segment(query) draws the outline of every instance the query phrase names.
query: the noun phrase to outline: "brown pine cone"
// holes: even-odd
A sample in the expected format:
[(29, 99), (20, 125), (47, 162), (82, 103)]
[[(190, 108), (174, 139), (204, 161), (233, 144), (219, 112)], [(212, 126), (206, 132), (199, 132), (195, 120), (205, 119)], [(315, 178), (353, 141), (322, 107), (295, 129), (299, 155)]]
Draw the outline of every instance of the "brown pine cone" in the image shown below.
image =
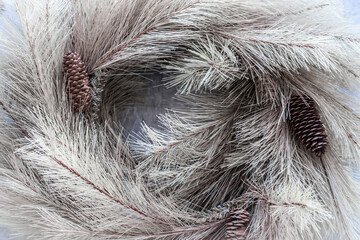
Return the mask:
[(239, 208), (235, 208), (230, 212), (227, 223), (226, 224), (226, 232), (225, 239), (228, 240), (245, 240), (247, 235), (246, 227), (248, 222), (250, 221), (249, 214), (246, 210)]
[(79, 53), (75, 52), (70, 52), (64, 56), (64, 60), (63, 64), (64, 68), (64, 72), (67, 78), (66, 90), (70, 101), (75, 112), (83, 112), (87, 110), (91, 106), (92, 100), (92, 94), (91, 89), (89, 86), (89, 77), (86, 71), (84, 63), (81, 59)]
[(318, 112), (315, 106), (314, 100), (308, 97), (303, 97), (296, 95), (291, 97), (290, 104), (290, 113), (291, 117), (290, 121), (291, 125), (295, 132), (297, 136), (305, 145), (308, 150), (314, 153), (317, 157), (321, 157), (325, 152), (326, 148), (328, 144), (327, 135), (324, 127), (322, 123)]

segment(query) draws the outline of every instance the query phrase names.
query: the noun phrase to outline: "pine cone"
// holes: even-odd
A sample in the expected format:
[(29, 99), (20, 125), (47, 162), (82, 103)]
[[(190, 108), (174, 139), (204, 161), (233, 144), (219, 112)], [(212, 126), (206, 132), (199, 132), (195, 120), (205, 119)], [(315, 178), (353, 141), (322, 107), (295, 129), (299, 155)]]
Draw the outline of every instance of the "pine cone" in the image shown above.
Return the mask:
[(325, 132), (325, 129), (320, 119), (319, 113), (315, 107), (315, 104), (312, 98), (307, 97), (303, 97), (296, 95), (291, 98), (290, 103), (290, 112), (291, 118), (290, 122), (296, 134), (301, 140), (309, 151), (313, 152), (316, 156), (321, 157), (325, 152), (327, 145), (328, 145), (327, 136)]
[(236, 208), (231, 211), (231, 212), (228, 218), (228, 222), (226, 224), (226, 232), (225, 239), (228, 240), (245, 240), (247, 236), (246, 226), (249, 221), (250, 221), (249, 214), (246, 210), (240, 208)]
[(73, 108), (77, 112), (83, 112), (87, 110), (91, 105), (92, 101), (92, 97), (91, 88), (87, 85), (89, 85), (89, 77), (84, 65), (84, 63), (81, 59), (79, 53), (75, 52), (70, 52), (64, 56), (64, 60), (63, 65), (65, 74), (67, 78), (67, 90), (68, 96)]

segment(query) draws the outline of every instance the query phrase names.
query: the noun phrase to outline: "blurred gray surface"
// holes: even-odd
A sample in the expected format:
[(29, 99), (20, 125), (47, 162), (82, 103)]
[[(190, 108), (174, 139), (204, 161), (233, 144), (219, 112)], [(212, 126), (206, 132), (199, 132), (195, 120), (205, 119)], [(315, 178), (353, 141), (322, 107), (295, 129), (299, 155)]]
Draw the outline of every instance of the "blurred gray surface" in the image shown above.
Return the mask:
[(155, 127), (159, 125), (158, 115), (166, 113), (167, 109), (181, 106), (185, 105), (183, 103), (175, 98), (176, 90), (175, 88), (168, 88), (163, 85), (163, 76), (159, 71), (154, 71), (153, 73), (143, 76), (141, 80), (144, 84), (143, 88), (136, 94), (140, 96), (139, 102), (134, 103), (124, 111), (119, 114), (118, 118), (122, 125), (126, 129), (124, 135), (127, 136), (134, 133), (136, 134), (140, 132), (141, 124), (144, 123), (150, 127)]
[[(139, 131), (141, 123), (144, 122), (148, 125), (154, 127), (158, 125), (157, 115), (166, 112), (166, 108), (172, 107), (179, 104), (174, 98), (175, 90), (173, 89), (167, 89), (161, 85), (161, 81), (162, 75), (158, 73), (150, 74), (145, 81), (147, 81), (147, 87), (142, 91), (143, 97), (142, 103), (137, 105), (134, 107), (127, 110), (126, 114), (120, 119), (126, 129), (127, 134)], [(360, 0), (343, 0), (346, 10), (348, 15), (354, 16), (353, 20), (360, 23)], [(0, 14), (4, 14), (12, 16), (16, 19), (14, 11), (8, 10), (12, 0), (4, 0), (5, 6), (5, 11)], [(4, 228), (0, 228), (0, 240), (5, 240), (9, 239), (9, 231)], [(0, 21), (0, 27), (3, 25)]]
[(10, 234), (8, 230), (4, 228), (0, 228), (0, 240), (5, 240), (9, 239), (9, 234)]

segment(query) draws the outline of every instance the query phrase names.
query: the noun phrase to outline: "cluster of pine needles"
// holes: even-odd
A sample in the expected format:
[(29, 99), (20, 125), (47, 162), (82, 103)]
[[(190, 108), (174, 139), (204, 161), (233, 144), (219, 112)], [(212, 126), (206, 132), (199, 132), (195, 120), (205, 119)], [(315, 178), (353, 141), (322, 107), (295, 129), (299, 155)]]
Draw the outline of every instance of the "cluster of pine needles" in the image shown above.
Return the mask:
[[(0, 224), (10, 228), (16, 238), (33, 239), (166, 239), (286, 240), (359, 239), (358, 207), (359, 191), (356, 178), (360, 155), (360, 106), (354, 95), (358, 91), (360, 74), (360, 45), (359, 28), (344, 16), (342, 5), (336, 0), (240, 0), (20, 0), (14, 1), (18, 22), (1, 15), (0, 51)], [(145, 73), (154, 71), (162, 73), (164, 86), (178, 90), (175, 96), (182, 104), (158, 116), (159, 127), (150, 127), (144, 123), (140, 133), (126, 133), (117, 117), (143, 101), (141, 93), (150, 85)]]

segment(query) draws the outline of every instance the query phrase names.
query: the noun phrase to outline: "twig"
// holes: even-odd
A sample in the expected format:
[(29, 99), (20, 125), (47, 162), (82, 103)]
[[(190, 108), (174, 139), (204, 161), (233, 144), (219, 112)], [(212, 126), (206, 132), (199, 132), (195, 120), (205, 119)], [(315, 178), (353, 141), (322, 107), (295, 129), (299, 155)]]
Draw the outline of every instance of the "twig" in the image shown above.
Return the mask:
[[(250, 181), (246, 181), (249, 186), (251, 187), (249, 192), (244, 195), (251, 198), (255, 198), (259, 200), (261, 200), (270, 205), (277, 206), (288, 206), (286, 207), (294, 206), (298, 206), (302, 208), (306, 208), (308, 207), (306, 204), (297, 202), (292, 202), (288, 203), (288, 202), (277, 203), (269, 200), (269, 197), (265, 197), (268, 195), (265, 191), (265, 189), (263, 189)], [(255, 190), (251, 189), (252, 188), (256, 189)]]
[(195, 232), (207, 229), (212, 228), (224, 223), (224, 220), (222, 220), (211, 224), (200, 226), (194, 227), (192, 228), (182, 229), (166, 232), (162, 232), (151, 234), (149, 235), (153, 236), (158, 235), (156, 236), (166, 235), (170, 235), (179, 233), (194, 232)]
[(184, 233), (193, 232), (197, 232), (203, 230), (209, 229), (217, 226), (224, 223), (224, 220), (220, 220), (222, 221), (217, 221), (217, 222), (205, 225), (192, 227), (186, 228), (182, 228), (184, 229), (179, 228), (178, 230), (162, 232), (147, 233), (141, 234), (130, 234), (122, 233), (114, 231), (91, 231), (92, 233), (99, 234), (112, 235), (131, 236), (158, 236), (171, 235)]
[[(116, 198), (105, 191), (83, 176), (72, 168), (68, 166), (64, 163), (55, 157), (51, 156), (52, 159), (61, 166), (63, 167), (73, 174), (77, 176), (83, 180), (88, 184), (101, 193), (105, 195), (111, 199), (125, 207), (129, 208), (138, 213), (144, 216), (164, 223), (168, 223), (167, 221), (159, 217), (155, 217), (143, 212), (135, 207), (124, 202)], [(22, 128), (18, 121), (5, 106), (0, 100), (0, 104), (7, 113), (12, 119), (16, 125), (20, 128), (24, 135), (30, 138), (30, 136), (25, 129)], [(80, 158), (79, 154), (77, 156)], [(45, 133), (41, 133), (44, 134), (46, 137)], [(60, 142), (62, 141), (57, 140)]]
[(318, 5), (311, 7), (309, 7), (305, 9), (295, 12), (291, 13), (293, 15), (298, 15), (303, 13), (307, 11), (310, 11), (322, 8), (329, 6), (331, 5), (329, 4), (320, 4), (322, 5)]
[(339, 40), (345, 40), (353, 42), (359, 42), (360, 40), (360, 38), (356, 38), (340, 35), (332, 35), (324, 33), (316, 33), (312, 32), (311, 34), (318, 36), (325, 36), (335, 38)]
[(349, 133), (348, 132), (348, 136), (350, 140), (352, 140), (355, 145), (358, 146), (358, 143), (355, 141), (353, 136)]
[(98, 62), (89, 72), (91, 73), (109, 59), (115, 54), (120, 51), (122, 50), (137, 39), (153, 30), (159, 25), (165, 22), (175, 16), (179, 13), (187, 9), (200, 2), (200, 0), (198, 0), (194, 2), (181, 9), (178, 11), (176, 11), (171, 14), (166, 18), (160, 21), (154, 25), (148, 28), (142, 32), (135, 36), (127, 42), (121, 45), (117, 48), (112, 51)]
[(298, 206), (302, 208), (306, 208), (309, 207), (305, 204), (296, 202), (289, 202), (291, 203), (284, 202), (280, 203), (276, 203), (264, 197), (256, 197), (257, 199), (262, 200), (268, 204), (274, 206), (284, 206), (289, 207), (294, 206)]
[(225, 37), (233, 39), (238, 39), (238, 40), (255, 42), (268, 44), (275, 45), (289, 46), (294, 47), (309, 48), (314, 49), (315, 47), (309, 44), (290, 43), (280, 42), (273, 42), (264, 40), (249, 38), (243, 38), (236, 36), (231, 35), (219, 32), (216, 32), (219, 34)]
[[(344, 218), (344, 217), (339, 210), (340, 210), (337, 200), (335, 196), (333, 188), (331, 184), (328, 172), (326, 166), (322, 157), (320, 157), (320, 160), (322, 167), (323, 168), (326, 180), (329, 187), (330, 192), (335, 206), (336, 208), (336, 210), (344, 223), (346, 222)], [(349, 234), (346, 232), (347, 236)], [(351, 239), (350, 235), (349, 238), (350, 239)]]
[(129, 208), (142, 215), (158, 221), (168, 223), (168, 222), (163, 219), (159, 217), (155, 217), (143, 212), (135, 207), (131, 205), (129, 205), (119, 199), (118, 199), (111, 195), (106, 191), (95, 185), (95, 184), (72, 168), (68, 166), (57, 158), (53, 156), (52, 155), (53, 160), (55, 160), (58, 164), (62, 166), (70, 172), (74, 174), (83, 180), (89, 185), (101, 193), (105, 195), (116, 202), (124, 206), (125, 207)]
[(176, 142), (172, 143), (168, 145), (162, 149), (152, 153), (152, 155), (156, 155), (162, 153), (175, 146), (185, 141), (191, 137), (198, 135), (210, 128), (214, 127), (215, 124), (208, 127), (201, 129), (198, 131), (186, 136), (181, 138)]
[(150, 153), (153, 155), (156, 155), (164, 152), (181, 143), (194, 136), (196, 136), (213, 127), (219, 123), (231, 117), (237, 111), (232, 111), (232, 112), (226, 115), (220, 119), (209, 126), (201, 129), (199, 131), (192, 133), (177, 140), (177, 141), (166, 146), (160, 150)]
[(289, 206), (287, 207), (294, 206), (298, 206), (302, 208), (304, 208), (308, 207), (308, 206), (302, 203), (293, 202), (289, 203), (283, 202), (285, 203), (275, 203), (270, 201), (266, 201), (268, 204), (278, 206)]
[[(29, 28), (27, 22), (25, 23), (26, 29), (26, 33), (27, 39), (29, 46), (32, 58), (33, 63), (35, 67), (37, 76), (40, 83), (42, 83), (42, 81), (40, 75), (40, 71), (38, 65), (36, 61), (36, 56), (35, 54), (33, 41), (31, 35), (29, 35)], [(41, 88), (41, 90), (43, 93), (44, 94), (43, 90)]]
[(240, 106), (228, 114), (218, 120), (209, 126), (201, 129), (198, 131), (190, 134), (181, 138), (177, 141), (166, 146), (162, 149), (151, 153), (152, 155), (156, 155), (162, 153), (179, 144), (185, 141), (191, 137), (198, 135), (211, 128), (218, 124), (220, 122), (222, 122), (228, 118), (232, 117), (235, 114), (241, 109), (248, 108), (249, 106), (242, 107)]
[[(353, 141), (354, 144), (358, 147), (359, 147), (358, 143), (356, 142), (352, 134), (351, 134), (345, 130), (347, 132), (348, 138), (352, 141)], [(343, 105), (341, 106), (348, 111), (352, 112), (353, 110), (348, 108), (347, 106)], [(356, 114), (355, 116), (356, 118), (360, 120), (360, 116), (359, 118)]]

